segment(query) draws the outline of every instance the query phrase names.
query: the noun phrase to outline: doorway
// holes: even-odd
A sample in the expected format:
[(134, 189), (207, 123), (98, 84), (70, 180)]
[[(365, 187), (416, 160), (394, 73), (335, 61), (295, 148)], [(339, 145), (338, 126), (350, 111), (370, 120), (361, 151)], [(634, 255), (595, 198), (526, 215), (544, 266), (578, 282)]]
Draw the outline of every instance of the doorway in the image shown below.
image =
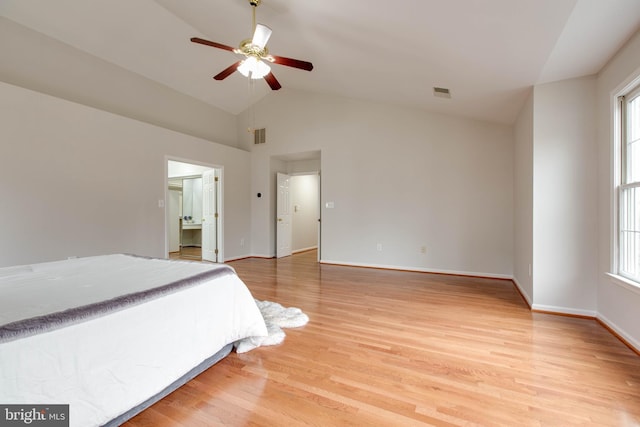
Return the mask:
[(276, 257), (280, 258), (289, 255), (318, 249), (320, 237), (320, 175), (316, 172), (311, 173), (303, 173), (289, 174), (277, 173), (277, 189), (276, 214), (277, 218), (276, 231)]
[(218, 166), (192, 162), (188, 160), (181, 160), (167, 159), (166, 168), (166, 227), (165, 236), (167, 257), (174, 259), (185, 259), (215, 262), (223, 262), (222, 221), (222, 168)]
[(274, 175), (275, 202), (276, 206), (274, 226), (275, 230), (275, 252), (277, 258), (283, 257), (302, 252), (317, 250), (317, 261), (321, 260), (321, 215), (320, 202), (321, 198), (320, 159), (321, 155), (320, 151), (275, 156), (271, 157), (272, 171)]

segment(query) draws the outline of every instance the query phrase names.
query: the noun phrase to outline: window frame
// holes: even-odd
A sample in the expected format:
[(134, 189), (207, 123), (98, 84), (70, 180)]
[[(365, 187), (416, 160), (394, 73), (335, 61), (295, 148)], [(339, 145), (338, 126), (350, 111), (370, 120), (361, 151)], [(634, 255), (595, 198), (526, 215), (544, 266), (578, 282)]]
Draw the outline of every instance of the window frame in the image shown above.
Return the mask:
[[(615, 164), (613, 169), (614, 181), (614, 221), (615, 221), (613, 242), (614, 242), (612, 276), (625, 287), (631, 286), (640, 290), (640, 270), (635, 276), (628, 274), (622, 270), (622, 258), (624, 254), (622, 246), (622, 220), (624, 213), (624, 199), (623, 194), (627, 190), (640, 188), (640, 177), (635, 181), (628, 181), (627, 171), (629, 162), (627, 155), (629, 125), (628, 114), (628, 104), (637, 99), (640, 103), (640, 79), (636, 79), (633, 83), (628, 85), (617, 97), (615, 113), (615, 134), (614, 138), (615, 148)], [(640, 161), (636, 167), (640, 170)], [(640, 130), (640, 123), (637, 128)]]

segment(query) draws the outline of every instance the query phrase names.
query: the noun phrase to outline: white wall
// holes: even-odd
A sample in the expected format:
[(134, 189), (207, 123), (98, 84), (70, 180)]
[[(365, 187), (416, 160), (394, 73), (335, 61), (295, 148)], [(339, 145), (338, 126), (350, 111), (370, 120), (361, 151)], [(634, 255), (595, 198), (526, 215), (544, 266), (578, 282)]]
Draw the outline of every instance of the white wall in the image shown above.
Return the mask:
[(612, 242), (613, 224), (612, 206), (613, 202), (613, 187), (612, 174), (614, 141), (612, 137), (613, 133), (612, 105), (614, 95), (634, 78), (640, 76), (640, 32), (637, 32), (600, 73), (597, 81), (598, 153), (598, 211), (599, 215), (598, 228), (598, 259), (597, 270), (598, 292), (598, 317), (602, 320), (638, 349), (640, 349), (640, 290), (635, 290), (631, 287), (625, 287), (604, 274), (612, 271), (614, 247)]
[(533, 254), (533, 128), (533, 91), (532, 91), (519, 114), (514, 127), (515, 148), (514, 153), (514, 174), (515, 178), (514, 205), (514, 249), (514, 281), (531, 306), (533, 302), (534, 291), (532, 274)]
[(126, 252), (165, 258), (165, 210), (158, 207), (158, 201), (166, 197), (166, 156), (224, 166), (224, 216), (225, 256), (230, 257), (245, 255), (239, 244), (241, 238), (250, 239), (250, 156), (248, 152), (193, 137), (4, 83), (0, 83), (0, 184), (2, 203), (0, 214), (0, 266), (64, 259), (69, 256), (83, 256), (117, 252)]
[(292, 217), (292, 251), (299, 251), (318, 247), (319, 203), (319, 178), (318, 174), (307, 174), (305, 175), (295, 175), (291, 176), (290, 185), (290, 192), (294, 209)]
[[(263, 199), (253, 198), (253, 253), (261, 255), (273, 255), (275, 246), (273, 233), (275, 196), (273, 187), (275, 167), (269, 159), (274, 155), (321, 150), (322, 179), (322, 257), (323, 261), (511, 277), (513, 262), (513, 139), (511, 127), (435, 114), (418, 110), (373, 104), (332, 96), (293, 91), (284, 88), (277, 93), (269, 95), (256, 106), (256, 127), (267, 127), (267, 143), (252, 146), (252, 193), (263, 192)], [(335, 209), (326, 209), (326, 202), (334, 202)], [(379, 242), (383, 251), (376, 250)], [(420, 253), (423, 245), (427, 253)]]
[(533, 308), (594, 316), (597, 310), (596, 289), (597, 236), (594, 231), (597, 226), (597, 194), (595, 190), (597, 182), (596, 115), (595, 117), (596, 80), (594, 76), (539, 85), (534, 88), (533, 171), (533, 277), (534, 283)]
[(103, 60), (2, 17), (0, 17), (0, 51), (2, 55), (0, 62), (0, 81), (23, 87), (132, 118), (179, 132), (236, 147), (237, 135), (235, 116), (194, 98), (178, 92), (164, 85)]

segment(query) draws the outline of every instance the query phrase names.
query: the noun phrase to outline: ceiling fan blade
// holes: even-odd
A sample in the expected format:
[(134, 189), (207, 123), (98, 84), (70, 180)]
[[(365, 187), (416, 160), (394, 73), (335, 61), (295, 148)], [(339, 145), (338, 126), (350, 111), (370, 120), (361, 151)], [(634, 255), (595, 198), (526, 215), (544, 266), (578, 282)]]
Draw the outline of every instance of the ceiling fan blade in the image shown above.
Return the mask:
[(295, 59), (289, 58), (273, 55), (271, 55), (274, 63), (287, 66), (305, 70), (310, 72), (313, 68), (313, 64), (309, 62)]
[(258, 46), (261, 50), (266, 45), (273, 31), (268, 27), (262, 24), (257, 24), (254, 33), (252, 40), (252, 44)]
[(271, 71), (270, 73), (265, 76), (264, 77), (265, 81), (268, 83), (272, 90), (278, 90), (282, 87), (278, 81), (275, 77)]
[(190, 38), (191, 42), (192, 42), (201, 44), (218, 48), (229, 51), (234, 52), (234, 48), (231, 47), (226, 45), (211, 41), (210, 41), (196, 37)]
[(226, 78), (236, 71), (236, 70), (241, 63), (243, 61), (238, 61), (227, 68), (215, 76), (214, 77), (215, 80), (222, 80)]

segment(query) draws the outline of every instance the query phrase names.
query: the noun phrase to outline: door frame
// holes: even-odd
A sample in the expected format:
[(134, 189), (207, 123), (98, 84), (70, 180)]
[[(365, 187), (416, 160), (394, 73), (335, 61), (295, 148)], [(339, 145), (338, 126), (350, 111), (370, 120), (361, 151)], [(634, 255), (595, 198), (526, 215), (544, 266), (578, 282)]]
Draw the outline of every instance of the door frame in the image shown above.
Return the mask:
[[(276, 172), (275, 199), (276, 211), (274, 227), (275, 227), (275, 257), (278, 258), (278, 216), (277, 212), (279, 204), (279, 188), (277, 181), (278, 174), (284, 174), (291, 178), (299, 176), (317, 176), (317, 200), (318, 204), (317, 219), (317, 262), (321, 262), (321, 238), (322, 234), (321, 229), (322, 225), (321, 218), (322, 212), (321, 199), (321, 183), (322, 179), (320, 170), (314, 170), (316, 171), (298, 172), (287, 173), (281, 172)], [(290, 212), (291, 222), (291, 239), (293, 243), (293, 228), (294, 218), (293, 211)], [(292, 255), (296, 253), (292, 251)]]
[[(277, 205), (277, 179), (276, 177), (278, 172), (287, 174), (291, 176), (317, 174), (318, 176), (318, 238), (317, 261), (319, 264), (322, 260), (322, 244), (323, 226), (322, 221), (323, 211), (322, 207), (323, 193), (322, 182), (323, 178), (322, 169), (322, 150), (312, 150), (314, 151), (296, 152), (277, 155), (273, 154), (269, 157), (270, 161), (269, 176), (271, 177), (270, 182), (270, 189), (271, 195), (269, 199), (270, 212), (269, 213), (269, 231), (270, 237), (269, 241), (272, 253), (271, 257), (277, 257), (277, 217), (276, 213)], [(307, 165), (295, 166), (290, 168), (288, 164), (295, 163), (302, 161), (317, 161), (317, 165), (312, 166), (307, 169)]]
[(164, 158), (164, 176), (163, 180), (164, 184), (164, 204), (165, 216), (164, 214), (165, 259), (169, 259), (169, 210), (167, 205), (169, 188), (168, 165), (169, 161), (177, 162), (195, 165), (211, 169), (216, 169), (219, 173), (219, 181), (217, 197), (217, 201), (219, 212), (217, 223), (217, 234), (218, 262), (224, 263), (224, 230), (223, 226), (224, 222), (224, 207), (223, 203), (224, 183), (224, 166), (207, 163), (191, 159), (165, 155)]
[[(314, 171), (289, 173), (288, 175), (292, 178), (294, 177), (305, 176), (317, 176), (317, 201), (318, 205), (317, 218), (317, 262), (320, 262), (321, 258), (321, 215), (322, 211), (321, 202), (321, 173), (319, 169)], [(292, 214), (292, 226), (294, 221), (293, 211)], [(293, 226), (292, 228), (292, 238), (293, 236)]]

